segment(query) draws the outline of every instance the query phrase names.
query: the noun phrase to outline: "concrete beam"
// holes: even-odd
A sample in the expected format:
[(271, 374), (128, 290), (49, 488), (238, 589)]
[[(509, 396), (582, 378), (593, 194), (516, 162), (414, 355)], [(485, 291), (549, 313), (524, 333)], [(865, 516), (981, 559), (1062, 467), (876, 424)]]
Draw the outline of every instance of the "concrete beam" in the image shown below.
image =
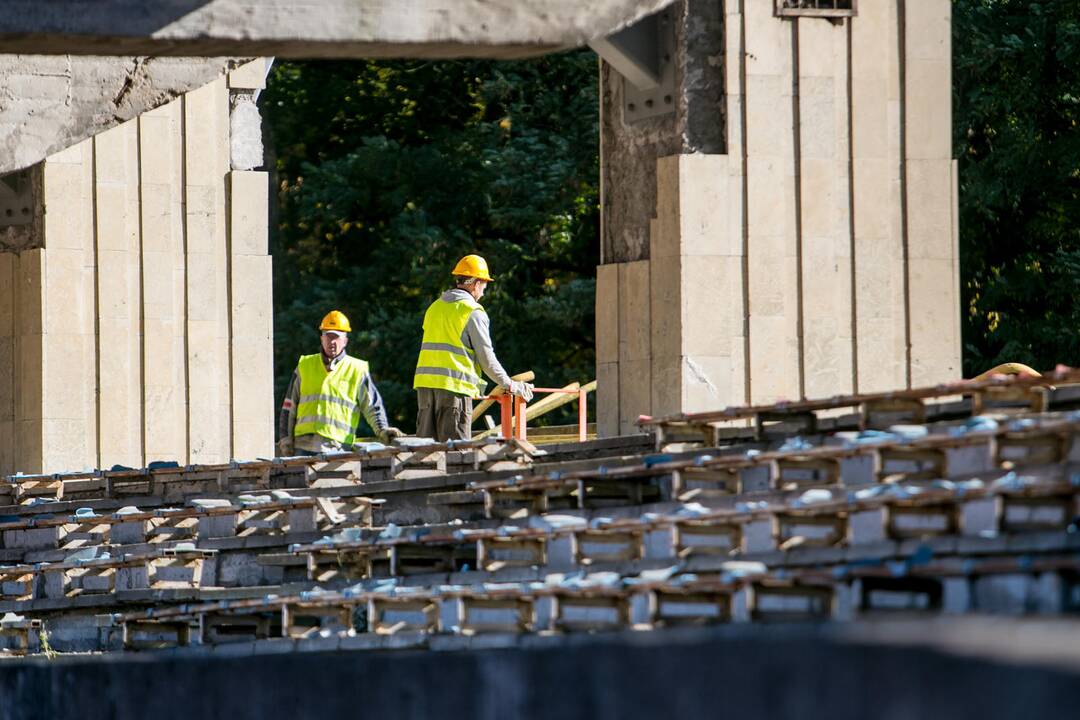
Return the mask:
[[(27, 168), (56, 153), (165, 103), (187, 91), (206, 85), (242, 61), (227, 58), (49, 57), (22, 55), (0, 55), (0, 175)], [(45, 3), (43, 7), (50, 8), (57, 3)], [(0, 29), (0, 46), (4, 33)]]
[(451, 58), (460, 57), (512, 58), (536, 55), (563, 48), (579, 46), (614, 33), (667, 6), (674, 0), (473, 0), (307, 0), (299, 3), (292, 0), (101, 0), (8, 0), (0, 17), (0, 53), (185, 56), (271, 56), (300, 58), (391, 57)]

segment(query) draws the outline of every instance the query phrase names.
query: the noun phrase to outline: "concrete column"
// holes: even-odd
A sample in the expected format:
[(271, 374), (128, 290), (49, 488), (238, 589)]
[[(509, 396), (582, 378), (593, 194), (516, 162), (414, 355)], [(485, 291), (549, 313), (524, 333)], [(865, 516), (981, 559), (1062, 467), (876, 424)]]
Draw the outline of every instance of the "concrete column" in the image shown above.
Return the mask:
[(185, 346), (186, 322), (186, 283), (184, 238), (182, 101), (178, 100), (138, 117), (141, 183), (140, 190), (142, 215), (143, 367), (142, 403), (145, 422), (145, 452), (147, 461), (187, 459), (187, 362)]
[(133, 467), (143, 466), (142, 437), (142, 299), (140, 269), (141, 227), (139, 193), (139, 142), (137, 121), (129, 121), (93, 137), (95, 194), (98, 346), (98, 395), (100, 465), (107, 467), (117, 464)]
[[(614, 70), (601, 63), (602, 258), (597, 285), (598, 414), (601, 434), (629, 431), (637, 414), (661, 414), (935, 383), (960, 377), (959, 300), (955, 175), (951, 161), (949, 2), (890, 0), (860, 3), (856, 17), (774, 17), (772, 3), (738, 0), (718, 5), (690, 0), (672, 6), (677, 63), (672, 113), (629, 122), (626, 85)], [(649, 313), (641, 312), (639, 285), (648, 268)], [(648, 362), (644, 359), (643, 322), (649, 323)], [(648, 367), (648, 397), (641, 392)]]
[[(234, 458), (272, 457), (274, 429), (272, 260), (268, 254), (269, 178), (266, 172), (232, 170), (227, 183), (229, 215), (229, 270), (231, 338), (232, 448)], [(267, 65), (265, 59), (257, 59), (228, 74), (228, 86), (233, 93), (257, 92), (264, 89)]]
[[(265, 172), (231, 172), (229, 90), (223, 75), (217, 82), (49, 156), (36, 174), (42, 215), (32, 228), (35, 249), (0, 254), (0, 282), (11, 291), (0, 294), (0, 473), (65, 471), (119, 464), (139, 466), (153, 460), (211, 462), (270, 455), (273, 437), (271, 264), (267, 254), (268, 182)], [(262, 83), (264, 61), (239, 68), (233, 83)]]
[(925, 385), (958, 377), (961, 371), (960, 362), (959, 252), (957, 236), (954, 232), (957, 207), (954, 195), (955, 172), (951, 144), (951, 2), (947, 0), (909, 0), (904, 4), (905, 92), (905, 161), (908, 213), (909, 283), (911, 330), (911, 381), (913, 385)]
[(876, 392), (905, 387), (907, 383), (903, 249), (900, 219), (899, 139), (900, 135), (899, 56), (895, 0), (862, 4), (857, 21), (850, 22), (852, 82), (851, 94), (853, 166), (855, 249), (857, 363), (859, 368), (858, 387), (860, 391)]
[(232, 433), (233, 453), (238, 459), (273, 456), (274, 399), (273, 394), (273, 347), (272, 262), (267, 252), (268, 178), (265, 172), (233, 170), (230, 174), (230, 226), (231, 350)]
[(847, 26), (809, 19), (795, 21), (798, 54), (799, 174), (797, 197), (800, 210), (800, 246), (802, 282), (802, 345), (804, 393), (809, 398), (854, 391), (853, 307), (850, 218), (850, 188), (847, 86)]
[(40, 278), (40, 286), (26, 289), (39, 293), (42, 313), (27, 313), (21, 297), (19, 313), (27, 329), (20, 368), (19, 390), (25, 403), (19, 417), (31, 424), (37, 411), (41, 420), (40, 443), (20, 438), (18, 469), (37, 467), (43, 470), (78, 469), (99, 466), (97, 386), (98, 369), (96, 336), (99, 300), (94, 271), (98, 232), (95, 226), (94, 143), (89, 139), (49, 158), (44, 165), (42, 194), (45, 207), (44, 227), (45, 247), (38, 254), (40, 265), (20, 255), (20, 273)]
[(14, 304), (18, 263), (17, 255), (9, 253), (0, 253), (0, 287), (7, 288), (6, 292), (0, 293), (0, 472), (13, 467), (15, 447), (15, 395), (16, 383), (15, 360), (15, 329), (16, 309)]
[(800, 270), (795, 195), (796, 191), (793, 101), (793, 24), (774, 18), (772, 3), (748, 2), (744, 4), (746, 130), (748, 259), (751, 402), (767, 402), (780, 398), (798, 398), (802, 387), (799, 329), (801, 301), (799, 293)]
[(44, 379), (42, 370), (44, 360), (45, 338), (42, 331), (44, 318), (43, 283), (44, 250), (36, 249), (18, 254), (14, 297), (15, 319), (15, 427), (14, 469), (30, 473), (43, 471), (44, 429)]
[(596, 284), (596, 326), (597, 388), (596, 393), (598, 434), (602, 436), (619, 435), (619, 302), (618, 289), (619, 264), (598, 265)]
[(653, 377), (651, 360), (650, 273), (650, 260), (641, 261), (620, 264), (618, 268), (619, 388), (619, 420), (620, 434), (633, 434), (636, 430), (635, 422), (640, 414), (651, 413), (651, 385)]
[(226, 238), (225, 176), (229, 170), (228, 113), (228, 91), (224, 77), (184, 96), (185, 203), (188, 312), (187, 317), (187, 345), (189, 412), (188, 424), (189, 452), (192, 461), (207, 463), (227, 461), (231, 456), (230, 359), (229, 329), (228, 258)]
[(744, 399), (746, 368), (743, 321), (743, 259), (739, 224), (740, 178), (732, 174), (728, 156), (695, 154), (663, 157), (657, 161), (658, 208), (651, 241), (651, 283), (652, 355), (651, 412), (657, 414), (701, 410)]

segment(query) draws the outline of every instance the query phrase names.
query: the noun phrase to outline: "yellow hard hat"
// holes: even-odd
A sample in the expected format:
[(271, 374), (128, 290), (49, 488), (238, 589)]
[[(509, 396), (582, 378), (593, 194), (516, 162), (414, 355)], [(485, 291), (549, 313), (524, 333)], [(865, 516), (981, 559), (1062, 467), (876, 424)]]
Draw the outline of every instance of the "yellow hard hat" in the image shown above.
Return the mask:
[(456, 276), (471, 277), (486, 281), (494, 281), (490, 275), (487, 263), (485, 259), (478, 255), (467, 255), (459, 261), (452, 272), (452, 275)]
[(319, 327), (320, 331), (351, 332), (351, 326), (347, 317), (341, 312), (337, 310), (332, 310), (324, 316)]

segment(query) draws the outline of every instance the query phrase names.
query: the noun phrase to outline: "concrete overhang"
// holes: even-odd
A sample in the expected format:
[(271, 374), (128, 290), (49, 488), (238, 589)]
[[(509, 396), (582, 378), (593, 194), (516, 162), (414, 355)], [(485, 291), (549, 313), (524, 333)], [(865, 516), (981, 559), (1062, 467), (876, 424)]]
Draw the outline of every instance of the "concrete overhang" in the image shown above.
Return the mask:
[(527, 57), (579, 46), (613, 34), (673, 3), (669, 0), (93, 0), (6, 0), (0, 18), (0, 53), (88, 55), (238, 57), (273, 56), (291, 58), (451, 58), (458, 57), (495, 58)]

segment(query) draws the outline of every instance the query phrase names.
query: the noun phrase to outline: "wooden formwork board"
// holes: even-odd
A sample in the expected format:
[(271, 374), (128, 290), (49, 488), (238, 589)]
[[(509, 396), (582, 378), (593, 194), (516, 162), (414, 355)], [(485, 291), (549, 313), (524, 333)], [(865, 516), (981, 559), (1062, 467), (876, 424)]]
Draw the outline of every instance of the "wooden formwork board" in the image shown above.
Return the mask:
[(920, 423), (926, 419), (925, 403), (930, 400), (940, 401), (960, 397), (971, 398), (963, 414), (978, 415), (990, 409), (997, 411), (1018, 409), (1029, 412), (1044, 412), (1048, 406), (1049, 390), (1053, 385), (1080, 384), (1080, 370), (1068, 368), (1038, 377), (1015, 376), (1011, 378), (998, 377), (977, 381), (961, 381), (933, 386), (878, 393), (859, 393), (812, 400), (784, 401), (767, 405), (731, 407), (716, 411), (678, 414), (655, 418), (643, 418), (638, 424), (653, 429), (657, 434), (657, 445), (663, 445), (665, 434), (688, 430), (697, 431), (707, 444), (715, 442), (718, 425), (743, 420), (751, 420), (761, 438), (768, 430), (770, 425), (784, 423), (784, 433), (815, 432), (820, 424), (818, 413), (857, 408), (862, 429), (908, 420)]
[(569, 632), (615, 630), (629, 627), (629, 599), (626, 594), (617, 592), (599, 592), (595, 594), (552, 594), (551, 599), (551, 630)]
[(729, 590), (709, 591), (681, 591), (677, 589), (654, 590), (649, 595), (649, 617), (648, 626), (653, 627), (661, 627), (683, 625), (699, 625), (729, 622), (732, 618), (733, 592)]
[(475, 597), (463, 596), (458, 598), (458, 625), (460, 634), (469, 635), (488, 632), (511, 632), (520, 633), (529, 632), (535, 629), (535, 600), (531, 597)]
[(756, 621), (775, 621), (784, 622), (821, 620), (829, 620), (832, 616), (835, 590), (831, 585), (808, 585), (803, 583), (774, 581), (753, 583), (750, 595), (749, 609), (751, 618)]
[(373, 598), (369, 599), (367, 620), (369, 630), (377, 634), (386, 635), (404, 631), (434, 633), (440, 628), (438, 603), (430, 597), (420, 598), (396, 597), (394, 598)]
[(543, 537), (514, 538), (510, 537), (489, 537), (476, 539), (476, 566), (485, 571), (492, 572), (508, 567), (544, 566), (548, 564), (548, 539)]

